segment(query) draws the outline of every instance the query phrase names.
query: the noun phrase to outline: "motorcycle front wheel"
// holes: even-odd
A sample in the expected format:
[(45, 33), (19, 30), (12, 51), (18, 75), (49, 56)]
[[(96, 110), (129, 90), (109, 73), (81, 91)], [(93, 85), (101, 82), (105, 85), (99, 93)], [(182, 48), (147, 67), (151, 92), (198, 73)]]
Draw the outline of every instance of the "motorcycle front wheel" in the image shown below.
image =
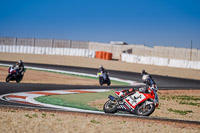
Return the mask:
[(108, 79), (107, 84), (109, 87), (111, 83), (110, 79)]
[(104, 104), (103, 109), (105, 113), (116, 113), (117, 111), (117, 104), (113, 101), (111, 100), (109, 100)]
[(148, 104), (150, 105), (146, 105), (145, 107), (142, 105), (138, 105), (135, 110), (136, 115), (143, 116), (147, 116), (151, 115), (154, 111), (155, 109), (155, 105), (153, 104)]

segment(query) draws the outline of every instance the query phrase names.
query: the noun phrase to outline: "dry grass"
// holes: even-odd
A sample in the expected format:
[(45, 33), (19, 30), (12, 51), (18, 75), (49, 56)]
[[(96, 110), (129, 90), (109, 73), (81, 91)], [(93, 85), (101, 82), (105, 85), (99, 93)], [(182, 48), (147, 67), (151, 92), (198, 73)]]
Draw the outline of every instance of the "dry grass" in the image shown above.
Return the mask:
[(24, 110), (4, 108), (0, 108), (0, 128), (1, 132), (11, 133), (16, 132), (27, 132), (36, 133), (40, 132), (47, 133), (53, 133), (57, 132), (62, 133), (75, 133), (73, 132), (80, 133), (105, 133), (109, 132), (114, 133), (128, 132), (145, 133), (147, 132), (164, 133), (174, 132), (179, 133), (187, 132), (194, 133), (198, 133), (200, 130), (200, 126), (196, 125), (189, 125), (170, 123), (147, 121), (146, 120), (115, 117), (109, 116), (95, 115), (70, 113), (50, 112), (39, 111), (29, 110)]

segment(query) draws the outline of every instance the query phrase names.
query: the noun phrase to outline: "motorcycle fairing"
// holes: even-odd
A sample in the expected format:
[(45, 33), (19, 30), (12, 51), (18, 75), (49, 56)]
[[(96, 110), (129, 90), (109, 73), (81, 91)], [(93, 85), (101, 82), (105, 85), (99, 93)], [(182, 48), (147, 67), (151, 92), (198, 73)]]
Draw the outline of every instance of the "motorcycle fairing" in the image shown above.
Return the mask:
[(134, 110), (130, 105), (125, 102), (123, 104), (119, 104), (119, 110), (124, 111), (133, 112)]
[(134, 110), (136, 106), (140, 103), (146, 100), (146, 98), (144, 94), (137, 91), (132, 95), (130, 96), (125, 99), (126, 103), (128, 103)]

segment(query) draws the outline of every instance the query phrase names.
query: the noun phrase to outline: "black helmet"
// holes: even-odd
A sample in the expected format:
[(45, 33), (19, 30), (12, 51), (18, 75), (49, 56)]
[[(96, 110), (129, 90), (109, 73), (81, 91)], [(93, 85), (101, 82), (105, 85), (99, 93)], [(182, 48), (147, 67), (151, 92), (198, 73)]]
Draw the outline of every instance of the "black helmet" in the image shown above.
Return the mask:
[(19, 60), (18, 63), (20, 65), (24, 64), (23, 63), (22, 60)]
[(146, 73), (145, 70), (142, 70), (141, 76), (142, 75), (144, 75)]

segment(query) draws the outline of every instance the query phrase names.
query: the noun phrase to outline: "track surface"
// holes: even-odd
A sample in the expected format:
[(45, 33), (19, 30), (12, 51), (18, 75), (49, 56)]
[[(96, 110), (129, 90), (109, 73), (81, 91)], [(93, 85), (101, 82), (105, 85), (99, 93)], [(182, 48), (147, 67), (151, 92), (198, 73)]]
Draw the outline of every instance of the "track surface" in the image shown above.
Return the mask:
[[(13, 83), (6, 83), (0, 82), (0, 95), (11, 93), (21, 92), (34, 91), (54, 90), (73, 89), (107, 89), (105, 88), (114, 89), (127, 89), (131, 87), (136, 87), (134, 86), (85, 86), (67, 85), (37, 84), (33, 84), (19, 83), (21, 84)], [(200, 80), (184, 79), (182, 78), (168, 77), (156, 75), (152, 75), (156, 82), (159, 89), (200, 89)], [(76, 67), (70, 66), (50, 65), (46, 64), (26, 63), (25, 62), (25, 67), (28, 66), (44, 68), (51, 69), (63, 70), (68, 71), (79, 72), (83, 73), (96, 74), (97, 70), (98, 69), (90, 68)], [(110, 74), (111, 77), (114, 77), (129, 80), (133, 80), (138, 82), (142, 82), (140, 73), (131, 72), (121, 71), (108, 70)], [(14, 62), (4, 61), (0, 61), (0, 63), (8, 64), (12, 65), (16, 63)], [(13, 104), (11, 103), (5, 103), (4, 101), (0, 101), (0, 104)]]
[[(131, 87), (136, 87), (134, 86), (85, 86), (65, 85), (36, 84), (32, 84), (20, 83), (21, 84), (13, 83), (6, 83), (0, 82), (0, 95), (11, 93), (21, 92), (34, 91), (54, 90), (83, 89), (127, 89)], [(181, 78), (167, 77), (156, 75), (152, 75), (156, 82), (159, 88), (157, 89), (200, 89), (200, 82), (199, 80), (185, 79)], [(98, 69), (88, 68), (78, 67), (66, 66), (50, 65), (44, 64), (26, 63), (25, 66), (29, 66), (36, 67), (52, 69), (63, 70), (68, 71), (79, 72), (83, 73), (96, 74), (97, 70)], [(111, 77), (115, 77), (123, 79), (132, 80), (140, 82), (142, 82), (140, 73), (129, 72), (121, 71), (108, 70), (110, 74)], [(3, 101), (0, 100), (0, 105), (5, 106), (24, 106), (33, 107), (33, 106), (16, 103), (12, 103)], [(14, 63), (15, 62), (1, 61), (0, 62), (1, 63), (3, 63), (13, 65)], [(161, 118), (157, 118), (155, 119), (159, 119)]]

